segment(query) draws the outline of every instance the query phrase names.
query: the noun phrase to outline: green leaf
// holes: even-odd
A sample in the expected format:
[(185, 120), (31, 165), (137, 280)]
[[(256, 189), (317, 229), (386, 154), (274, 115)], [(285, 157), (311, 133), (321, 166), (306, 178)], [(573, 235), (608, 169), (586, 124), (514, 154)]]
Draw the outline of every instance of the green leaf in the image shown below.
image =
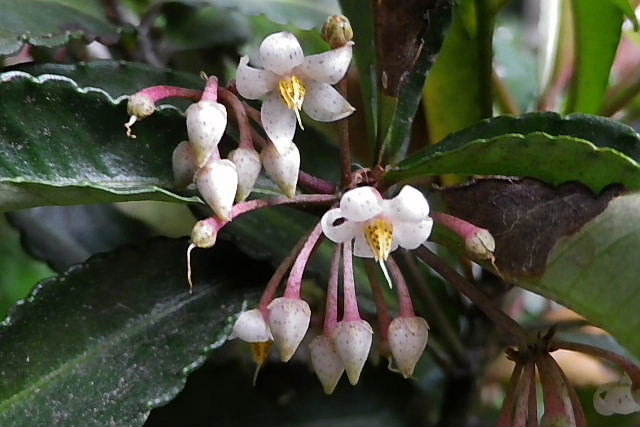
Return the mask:
[(640, 274), (640, 264), (636, 261), (640, 250), (640, 194), (632, 194), (614, 199), (608, 206), (606, 210), (575, 234), (559, 241), (549, 255), (545, 272), (540, 278), (519, 278), (517, 284), (543, 294), (573, 309), (610, 332), (637, 357), (640, 357), (640, 338), (637, 333), (640, 327), (640, 317), (637, 310), (640, 305), (640, 295), (637, 278)]
[(628, 0), (608, 0), (620, 9), (628, 19), (630, 19), (634, 27), (634, 31), (638, 31), (639, 24), (633, 8)]
[(73, 265), (85, 261), (89, 256), (102, 252), (110, 251), (121, 245), (147, 239), (151, 234), (151, 230), (143, 223), (127, 216), (111, 205), (56, 206), (46, 206), (6, 213), (10, 223), (21, 232), (22, 242), (25, 249), (32, 257), (45, 262), (54, 270), (59, 273), (63, 272)]
[(95, 39), (108, 44), (115, 43), (119, 37), (119, 31), (106, 20), (101, 2), (97, 0), (0, 0), (0, 56), (16, 54), (25, 43), (39, 46), (52, 47), (67, 43), (72, 38), (82, 37), (89, 42)]
[[(402, 70), (402, 76), (399, 80), (399, 91), (395, 99), (386, 98), (386, 102), (393, 104), (393, 109), (383, 146), (392, 162), (396, 162), (405, 156), (408, 146), (412, 126), (421, 98), (427, 74), (433, 64), (434, 58), (442, 46), (445, 32), (448, 28), (451, 20), (452, 6), (448, 0), (439, 0), (432, 9), (428, 9), (426, 13), (427, 28), (420, 38), (422, 46), (411, 68)], [(394, 58), (393, 53), (388, 56)]]
[(640, 157), (640, 138), (632, 128), (601, 117), (585, 115), (571, 115), (564, 118), (554, 113), (531, 113), (518, 118), (506, 116), (486, 120), (477, 125), (451, 135), (442, 142), (406, 159), (384, 176), (386, 181), (394, 182), (419, 178), (423, 176), (447, 173), (490, 175), (529, 176), (538, 178), (553, 184), (574, 181), (582, 182), (596, 192), (613, 183), (620, 183), (631, 189), (640, 188), (640, 170), (637, 161)]
[(567, 108), (568, 112), (577, 111), (587, 113), (597, 113), (602, 106), (609, 80), (610, 72), (620, 40), (623, 17), (622, 11), (612, 2), (602, 1), (590, 1), (572, 0), (573, 12), (574, 12), (576, 53), (576, 68), (574, 78), (574, 84)]
[(367, 130), (366, 135), (372, 145), (371, 150), (377, 138), (378, 122), (379, 91), (377, 74), (378, 66), (375, 32), (375, 18), (373, 2), (356, 0), (339, 0), (344, 15), (349, 19), (353, 30), (355, 46), (354, 53), (354, 61), (357, 67), (362, 95)]
[(240, 311), (247, 295), (246, 286), (264, 282), (268, 276), (264, 266), (242, 256), (231, 247), (222, 245), (192, 260), (196, 270), (194, 294), (190, 295), (186, 284), (184, 255), (187, 245), (185, 240), (158, 239), (146, 244), (95, 257), (60, 277), (41, 283), (28, 300), (13, 311), (0, 330), (0, 354), (4, 363), (0, 373), (0, 425), (141, 425), (151, 409), (164, 404), (175, 396), (184, 385), (187, 375), (203, 363), (210, 352), (224, 343), (234, 315)]
[(170, 192), (173, 185), (171, 157), (174, 146), (187, 136), (183, 116), (174, 109), (162, 109), (149, 118), (136, 125), (137, 140), (126, 138), (123, 125), (127, 118), (126, 107), (123, 97), (115, 100), (101, 90), (90, 88), (79, 89), (73, 81), (59, 76), (43, 76), (37, 79), (19, 71), (0, 74), (0, 97), (3, 101), (0, 108), (0, 210), (10, 210), (43, 205), (62, 205), (148, 199), (179, 202), (197, 202), (196, 198), (185, 198)]
[(217, 7), (229, 8), (237, 10), (244, 14), (252, 16), (263, 15), (272, 21), (278, 24), (290, 24), (304, 30), (310, 30), (314, 28), (321, 28), (328, 16), (336, 14), (340, 11), (337, 0), (246, 0), (239, 2), (235, 0), (202, 0)]
[(471, 1), (466, 0), (454, 9), (452, 24), (437, 59), (428, 77), (424, 91), (424, 97), (427, 121), (429, 129), (431, 142), (435, 143), (440, 141), (450, 133), (460, 130), (482, 119), (484, 114), (482, 106), (483, 87), (481, 79), (481, 46), (476, 22), (476, 11), (474, 5)]

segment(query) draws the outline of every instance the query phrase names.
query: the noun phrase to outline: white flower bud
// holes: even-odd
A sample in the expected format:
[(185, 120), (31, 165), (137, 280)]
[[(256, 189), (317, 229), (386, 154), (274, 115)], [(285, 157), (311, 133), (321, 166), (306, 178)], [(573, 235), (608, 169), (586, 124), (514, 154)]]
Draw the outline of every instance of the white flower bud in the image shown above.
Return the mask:
[(237, 148), (229, 153), (228, 157), (236, 166), (238, 177), (238, 188), (235, 199), (237, 203), (244, 201), (249, 195), (253, 189), (256, 180), (260, 172), (261, 168), (260, 156), (256, 150), (244, 148)]
[(234, 325), (229, 339), (238, 338), (246, 342), (253, 343), (261, 343), (273, 340), (273, 337), (265, 320), (260, 310), (258, 309), (253, 309), (241, 313)]
[(313, 368), (323, 387), (324, 392), (328, 395), (332, 394), (344, 371), (344, 367), (341, 360), (336, 351), (333, 341), (325, 335), (321, 335), (314, 338), (309, 347), (311, 356), (311, 360)]
[(622, 414), (626, 415), (631, 413), (640, 411), (640, 406), (635, 400), (632, 395), (630, 384), (613, 383), (609, 383), (600, 386), (594, 395), (593, 400), (594, 407), (599, 414), (603, 415)]
[(139, 121), (153, 114), (155, 110), (155, 104), (152, 98), (142, 93), (137, 93), (129, 97), (127, 107), (127, 111), (130, 116), (135, 116)]
[(200, 101), (189, 106), (186, 112), (186, 121), (189, 140), (193, 146), (199, 166), (205, 163), (210, 153), (216, 148), (222, 137), (227, 123), (227, 115), (226, 108), (221, 104), (211, 101)]
[(350, 384), (354, 385), (358, 383), (360, 375), (369, 353), (372, 341), (373, 330), (369, 324), (363, 320), (356, 321), (342, 321), (338, 323), (333, 338), (336, 351), (342, 361), (345, 370), (349, 379)]
[(183, 141), (177, 145), (173, 152), (172, 159), (173, 173), (175, 186), (178, 188), (183, 188), (194, 182), (194, 176), (198, 169), (195, 156), (191, 144), (187, 141)]
[(273, 144), (268, 144), (261, 152), (260, 157), (266, 173), (272, 181), (274, 181), (289, 198), (294, 197), (296, 189), (300, 165), (300, 154), (295, 144), (291, 142), (283, 149), (281, 155)]
[(297, 349), (307, 331), (310, 322), (311, 312), (309, 305), (303, 300), (283, 297), (274, 299), (268, 306), (270, 310), (269, 322), (270, 328), (274, 338), (275, 343), (279, 350), (283, 362), (289, 361)]
[(393, 358), (397, 366), (404, 378), (409, 378), (413, 373), (415, 366), (422, 354), (427, 344), (429, 327), (425, 319), (417, 317), (400, 317), (393, 320), (389, 326), (388, 331), (388, 341)]
[(480, 259), (492, 259), (495, 248), (495, 241), (491, 233), (485, 229), (480, 229), (480, 230), (465, 240), (465, 248), (468, 253)]
[(209, 248), (215, 245), (217, 237), (217, 231), (214, 227), (209, 221), (205, 220), (201, 220), (196, 223), (193, 228), (191, 234), (191, 240), (192, 244), (199, 248)]
[(225, 221), (230, 221), (232, 216), (232, 207), (238, 183), (238, 179), (235, 165), (230, 160), (225, 159), (221, 160), (211, 160), (196, 173), (196, 184), (199, 192), (207, 203), (219, 218)]

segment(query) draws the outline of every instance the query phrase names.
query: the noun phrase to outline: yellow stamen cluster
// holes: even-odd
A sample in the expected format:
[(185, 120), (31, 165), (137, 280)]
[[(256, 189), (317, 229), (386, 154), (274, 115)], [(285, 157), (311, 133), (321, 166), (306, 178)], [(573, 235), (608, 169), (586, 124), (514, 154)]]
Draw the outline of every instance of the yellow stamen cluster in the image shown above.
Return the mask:
[(280, 94), (289, 109), (293, 110), (295, 113), (299, 124), (302, 129), (304, 129), (301, 122), (300, 113), (306, 91), (306, 87), (301, 79), (294, 75), (290, 77), (280, 80), (279, 85)]
[(373, 222), (373, 223), (366, 225), (364, 234), (367, 241), (372, 250), (376, 261), (386, 261), (391, 251), (393, 240), (393, 228), (392, 223), (379, 219)]

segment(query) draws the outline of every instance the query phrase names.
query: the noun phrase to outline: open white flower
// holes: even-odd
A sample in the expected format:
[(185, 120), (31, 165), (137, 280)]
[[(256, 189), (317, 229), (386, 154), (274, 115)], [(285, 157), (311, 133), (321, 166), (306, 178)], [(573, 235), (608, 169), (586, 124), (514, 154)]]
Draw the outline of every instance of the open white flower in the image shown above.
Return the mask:
[(361, 257), (375, 258), (377, 262), (386, 260), (389, 254), (399, 246), (408, 249), (415, 249), (429, 237), (432, 228), (433, 222), (429, 215), (429, 207), (428, 203), (420, 191), (410, 186), (404, 186), (395, 198), (386, 200), (382, 198), (378, 191), (372, 187), (360, 187), (346, 192), (341, 199), (339, 207), (327, 211), (322, 218), (322, 226), (324, 234), (332, 241), (340, 243), (355, 239), (354, 248), (354, 255)]
[(352, 58), (352, 43), (348, 43), (341, 47), (319, 54), (305, 57), (298, 41), (294, 35), (288, 32), (278, 32), (265, 37), (260, 47), (260, 56), (264, 70), (248, 67), (249, 58), (245, 56), (241, 58), (236, 75), (236, 86), (239, 93), (247, 99), (265, 98), (261, 108), (261, 117), (264, 130), (280, 152), (292, 140), (295, 133), (296, 121), (302, 126), (299, 113), (302, 108), (312, 119), (323, 122), (336, 121), (349, 115), (355, 110), (331, 85), (336, 84), (345, 75)]

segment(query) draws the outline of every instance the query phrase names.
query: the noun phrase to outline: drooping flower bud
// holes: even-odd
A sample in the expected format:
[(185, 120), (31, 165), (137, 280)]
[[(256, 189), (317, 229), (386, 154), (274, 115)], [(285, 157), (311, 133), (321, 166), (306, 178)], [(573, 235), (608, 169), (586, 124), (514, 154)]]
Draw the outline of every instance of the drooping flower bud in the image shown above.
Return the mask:
[(268, 307), (270, 309), (269, 324), (275, 343), (279, 350), (283, 362), (289, 361), (297, 349), (307, 331), (310, 322), (311, 312), (309, 305), (303, 300), (299, 299), (281, 297), (273, 300)]
[(213, 101), (200, 101), (189, 106), (186, 112), (186, 121), (189, 140), (193, 146), (198, 165), (203, 165), (212, 151), (216, 148), (222, 137), (227, 123), (227, 114), (226, 109), (223, 105)]
[(479, 229), (476, 233), (468, 236), (465, 240), (465, 248), (468, 253), (479, 259), (485, 260), (486, 259), (493, 259), (495, 248), (495, 241), (491, 233), (485, 229)]
[(324, 392), (328, 395), (332, 394), (344, 371), (344, 367), (342, 361), (336, 351), (333, 341), (328, 337), (324, 335), (318, 335), (311, 343), (309, 347), (311, 356), (311, 361), (315, 372), (323, 387)]
[(262, 151), (260, 155), (262, 163), (269, 178), (275, 182), (288, 197), (294, 197), (296, 189), (300, 165), (300, 154), (295, 144), (289, 142), (282, 151), (282, 153), (278, 152), (273, 144), (268, 144)]
[(183, 141), (177, 145), (173, 152), (172, 159), (172, 163), (174, 180), (176, 188), (183, 188), (194, 182), (194, 176), (198, 169), (194, 152), (191, 144), (187, 141)]
[(336, 48), (344, 45), (353, 39), (353, 31), (349, 21), (344, 15), (333, 15), (326, 20), (322, 28), (321, 33), (322, 38), (333, 48)]
[(415, 366), (422, 354), (427, 344), (429, 327), (425, 319), (417, 317), (400, 317), (393, 320), (389, 326), (388, 333), (388, 338), (389, 344), (392, 354), (397, 366), (404, 378), (409, 378), (413, 373)]
[(336, 351), (342, 361), (345, 370), (349, 379), (350, 384), (355, 385), (358, 383), (360, 375), (369, 353), (372, 341), (373, 330), (369, 324), (363, 320), (355, 321), (342, 321), (338, 323), (333, 338)]
[(261, 168), (260, 156), (256, 150), (240, 147), (230, 152), (228, 157), (236, 166), (238, 177), (238, 188), (235, 199), (237, 203), (244, 201), (249, 195), (253, 189), (256, 180), (260, 172)]
[(196, 184), (199, 192), (218, 217), (224, 221), (230, 221), (232, 216), (232, 208), (238, 184), (238, 178), (235, 165), (229, 160), (224, 159), (220, 160), (211, 160), (196, 173)]
[(129, 97), (127, 105), (127, 111), (130, 116), (135, 116), (137, 120), (141, 120), (153, 114), (155, 110), (155, 102), (148, 94), (144, 93), (137, 93)]
[(251, 343), (259, 343), (272, 341), (273, 337), (269, 328), (260, 310), (258, 309), (253, 309), (241, 313), (234, 325), (229, 339), (239, 338), (243, 341)]
[(211, 222), (207, 220), (201, 220), (196, 223), (193, 228), (191, 234), (191, 241), (194, 246), (200, 248), (209, 248), (215, 245), (217, 237), (217, 230)]

